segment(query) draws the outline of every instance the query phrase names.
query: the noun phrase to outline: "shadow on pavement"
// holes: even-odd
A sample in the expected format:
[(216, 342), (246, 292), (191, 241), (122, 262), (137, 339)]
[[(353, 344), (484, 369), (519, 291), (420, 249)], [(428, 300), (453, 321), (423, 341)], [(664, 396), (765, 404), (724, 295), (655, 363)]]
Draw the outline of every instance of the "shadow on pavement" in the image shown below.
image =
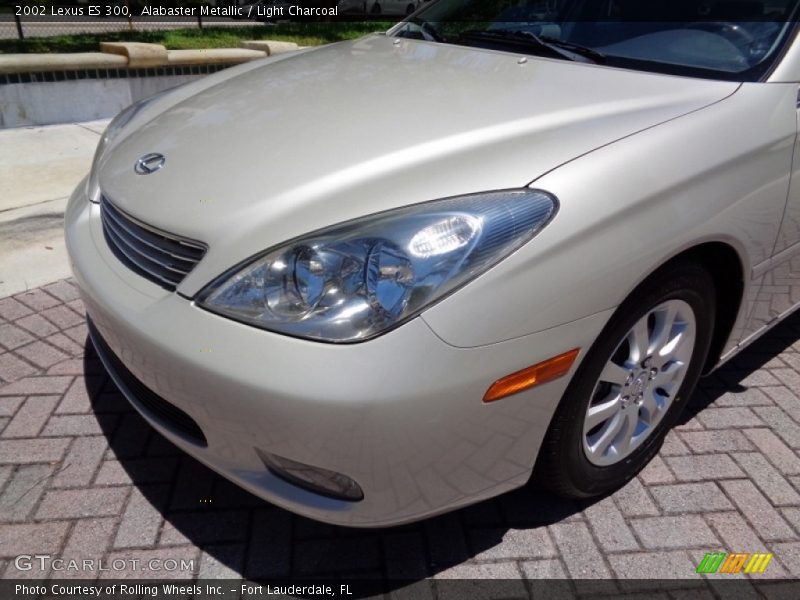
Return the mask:
[[(774, 359), (800, 340), (800, 313), (796, 313), (786, 319), (710, 375), (702, 379), (697, 391), (678, 420), (678, 425), (685, 425), (703, 410), (729, 393), (745, 393), (756, 381), (751, 381), (761, 369), (769, 368)], [(774, 385), (782, 385), (776, 379)], [(766, 380), (757, 384), (764, 385)], [(768, 373), (766, 377), (773, 379)], [(782, 363), (781, 368), (787, 368)]]

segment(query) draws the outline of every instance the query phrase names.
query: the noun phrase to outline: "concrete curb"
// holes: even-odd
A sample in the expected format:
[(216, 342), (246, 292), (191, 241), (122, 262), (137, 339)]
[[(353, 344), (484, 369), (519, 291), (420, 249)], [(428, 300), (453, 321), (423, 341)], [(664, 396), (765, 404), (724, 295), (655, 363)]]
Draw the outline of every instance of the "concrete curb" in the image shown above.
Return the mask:
[(121, 55), (102, 53), (71, 53), (69, 54), (10, 54), (0, 55), (0, 73), (6, 74), (49, 71), (61, 71), (91, 69), (116, 69), (128, 67), (128, 59)]
[(262, 51), (266, 52), (268, 56), (299, 50), (299, 46), (295, 43), (289, 42), (266, 40), (251, 40), (241, 42), (239, 47), (247, 49)]
[(100, 52), (116, 54), (126, 57), (128, 61), (128, 68), (136, 68), (160, 66), (166, 63), (168, 59), (168, 51), (164, 46), (156, 44), (144, 43), (110, 42), (100, 42)]
[(194, 50), (168, 50), (168, 65), (226, 64), (235, 64), (254, 60), (268, 56), (266, 52), (260, 51), (237, 48), (226, 48), (222, 49)]
[(0, 54), (0, 74), (5, 74), (93, 69), (103, 69), (148, 68), (173, 65), (236, 64), (274, 55), (299, 50), (296, 43), (265, 40), (242, 41), (239, 48), (229, 48), (182, 50), (167, 50), (164, 46), (157, 44), (130, 42), (100, 42), (100, 52), (81, 53), (17, 54)]

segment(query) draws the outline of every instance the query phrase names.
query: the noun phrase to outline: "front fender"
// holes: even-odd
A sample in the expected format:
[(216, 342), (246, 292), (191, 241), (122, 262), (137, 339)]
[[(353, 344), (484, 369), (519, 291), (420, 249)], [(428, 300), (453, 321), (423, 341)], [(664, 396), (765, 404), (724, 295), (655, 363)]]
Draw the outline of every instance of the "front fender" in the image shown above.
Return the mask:
[[(751, 268), (771, 255), (787, 199), (795, 126), (796, 84), (746, 84), (735, 94), (717, 104), (651, 128), (573, 160), (533, 182), (532, 187), (548, 191), (560, 199), (560, 213), (546, 229), (520, 251), (423, 315), (426, 321), (445, 341), (460, 347), (484, 345), (543, 330), (618, 306), (641, 281), (678, 253), (707, 241), (721, 241), (736, 249), (746, 272), (746, 296), (751, 282)], [(748, 302), (742, 303), (740, 321), (748, 309)], [(459, 311), (452, 310), (451, 303), (459, 303)]]

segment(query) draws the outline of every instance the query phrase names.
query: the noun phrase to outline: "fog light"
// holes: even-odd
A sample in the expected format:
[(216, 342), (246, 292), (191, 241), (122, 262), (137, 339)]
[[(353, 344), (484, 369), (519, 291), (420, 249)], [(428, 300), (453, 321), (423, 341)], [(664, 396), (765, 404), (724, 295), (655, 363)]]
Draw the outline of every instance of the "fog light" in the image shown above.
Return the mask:
[(363, 492), (358, 484), (350, 478), (340, 473), (304, 464), (254, 448), (267, 468), (275, 475), (291, 483), (314, 493), (338, 499), (353, 501), (358, 501), (364, 498)]

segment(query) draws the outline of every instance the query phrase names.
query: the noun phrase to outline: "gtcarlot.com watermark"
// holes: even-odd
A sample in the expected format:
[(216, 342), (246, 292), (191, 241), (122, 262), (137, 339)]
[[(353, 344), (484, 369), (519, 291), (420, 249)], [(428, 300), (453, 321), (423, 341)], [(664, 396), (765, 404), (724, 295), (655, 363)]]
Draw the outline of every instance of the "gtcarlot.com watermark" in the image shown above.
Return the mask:
[(56, 573), (61, 572), (143, 572), (194, 572), (194, 560), (162, 558), (156, 558), (145, 560), (133, 558), (118, 558), (110, 560), (100, 559), (65, 559), (45, 554), (36, 554), (34, 555), (20, 555), (15, 558), (13, 564), (17, 570), (22, 571), (40, 570), (44, 572), (50, 570)]

